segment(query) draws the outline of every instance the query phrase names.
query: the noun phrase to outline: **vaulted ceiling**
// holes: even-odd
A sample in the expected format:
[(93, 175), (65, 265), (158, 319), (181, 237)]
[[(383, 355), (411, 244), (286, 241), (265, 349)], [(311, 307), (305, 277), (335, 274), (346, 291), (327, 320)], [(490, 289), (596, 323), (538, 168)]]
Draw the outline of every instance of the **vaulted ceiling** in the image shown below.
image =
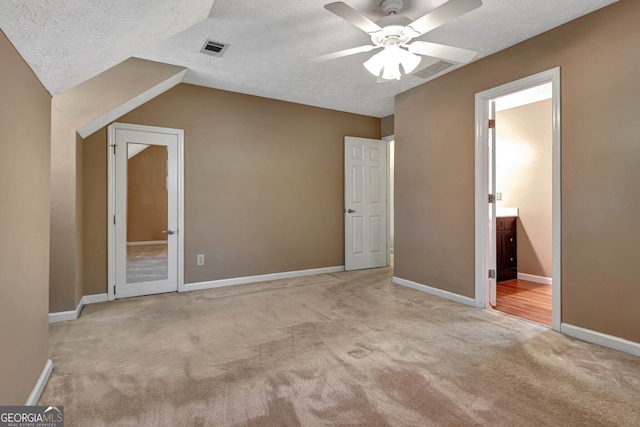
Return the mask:
[[(187, 67), (185, 82), (215, 88), (378, 117), (393, 114), (395, 95), (428, 81), (413, 75), (403, 76), (402, 80), (379, 83), (361, 64), (374, 53), (363, 53), (319, 63), (310, 62), (309, 58), (370, 43), (370, 36), (322, 7), (328, 0), (127, 0), (7, 0), (0, 3), (0, 26), (51, 94), (58, 94), (79, 84), (132, 56)], [(618, 0), (483, 0), (483, 6), (424, 35), (418, 39), (476, 50), (477, 60), (612, 3)], [(401, 13), (413, 20), (443, 4), (447, 0), (405, 0)], [(384, 16), (379, 7), (380, 0), (347, 0), (348, 4), (375, 21)], [(230, 45), (222, 57), (213, 57), (200, 52), (207, 38)], [(425, 56), (414, 74), (440, 60)], [(456, 65), (431, 78), (453, 70)]]

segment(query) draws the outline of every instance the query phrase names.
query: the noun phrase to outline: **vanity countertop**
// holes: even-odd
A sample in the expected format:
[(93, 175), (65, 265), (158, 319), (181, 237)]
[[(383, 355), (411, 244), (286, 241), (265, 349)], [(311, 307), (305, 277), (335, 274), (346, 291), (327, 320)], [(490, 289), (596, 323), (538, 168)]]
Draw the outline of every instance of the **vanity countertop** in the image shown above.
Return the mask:
[(497, 207), (496, 210), (496, 217), (518, 217), (518, 208), (516, 207)]

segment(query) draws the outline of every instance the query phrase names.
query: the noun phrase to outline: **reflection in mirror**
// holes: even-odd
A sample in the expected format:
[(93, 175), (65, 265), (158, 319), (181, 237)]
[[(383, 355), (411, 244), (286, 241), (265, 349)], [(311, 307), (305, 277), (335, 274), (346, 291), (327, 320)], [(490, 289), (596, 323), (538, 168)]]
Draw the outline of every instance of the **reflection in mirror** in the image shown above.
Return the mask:
[(168, 279), (167, 235), (162, 233), (167, 228), (167, 196), (166, 179), (168, 154), (167, 147), (162, 146), (132, 143), (127, 143), (127, 150), (128, 159), (127, 164), (127, 283), (137, 283)]

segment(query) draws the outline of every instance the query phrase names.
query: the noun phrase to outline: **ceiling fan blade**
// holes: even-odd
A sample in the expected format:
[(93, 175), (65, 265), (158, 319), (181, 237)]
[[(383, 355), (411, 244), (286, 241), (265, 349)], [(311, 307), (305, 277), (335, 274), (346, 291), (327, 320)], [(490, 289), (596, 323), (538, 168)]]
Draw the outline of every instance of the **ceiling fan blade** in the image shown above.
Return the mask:
[(335, 3), (330, 3), (324, 6), (326, 9), (349, 22), (357, 27), (370, 34), (381, 30), (381, 27), (380, 27), (368, 18), (363, 15), (343, 2), (333, 2)]
[(458, 63), (465, 63), (469, 62), (476, 57), (477, 52), (472, 50), (423, 41), (416, 41), (407, 46), (409, 51), (416, 54), (434, 57)]
[(479, 7), (483, 5), (482, 0), (449, 0), (449, 1), (414, 21), (407, 26), (414, 30), (418, 34), (413, 37), (417, 37), (442, 25)]
[(365, 45), (357, 47), (331, 53), (319, 56), (311, 59), (312, 62), (321, 62), (338, 58), (355, 54), (367, 52), (381, 47), (383, 46)]

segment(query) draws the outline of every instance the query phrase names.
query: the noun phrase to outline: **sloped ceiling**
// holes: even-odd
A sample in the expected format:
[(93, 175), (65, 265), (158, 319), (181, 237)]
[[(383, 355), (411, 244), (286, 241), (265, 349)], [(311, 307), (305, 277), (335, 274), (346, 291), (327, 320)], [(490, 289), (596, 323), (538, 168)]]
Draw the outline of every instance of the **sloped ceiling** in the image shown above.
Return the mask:
[[(14, 0), (1, 2), (0, 25), (51, 94), (60, 93), (92, 77), (131, 56), (188, 67), (185, 82), (215, 88), (379, 117), (393, 114), (395, 95), (428, 81), (411, 75), (396, 81), (380, 84), (361, 65), (372, 53), (365, 53), (321, 63), (310, 63), (309, 58), (331, 52), (370, 43), (370, 36), (322, 8), (326, 0), (183, 0), (131, 0), (124, 2), (113, 0)], [(617, 0), (483, 0), (483, 6), (419, 38), (423, 40), (452, 45), (478, 51), (477, 60), (612, 3)], [(406, 0), (402, 13), (414, 20), (447, 0)], [(383, 16), (378, 8), (379, 0), (349, 0), (348, 4), (375, 20)], [(218, 59), (199, 52), (208, 37), (230, 45), (224, 56)], [(425, 57), (416, 73), (439, 60)]]
[(0, 26), (49, 92), (53, 95), (63, 92), (93, 77), (109, 68), (182, 31), (207, 18), (214, 0), (1, 0), (0, 5)]

